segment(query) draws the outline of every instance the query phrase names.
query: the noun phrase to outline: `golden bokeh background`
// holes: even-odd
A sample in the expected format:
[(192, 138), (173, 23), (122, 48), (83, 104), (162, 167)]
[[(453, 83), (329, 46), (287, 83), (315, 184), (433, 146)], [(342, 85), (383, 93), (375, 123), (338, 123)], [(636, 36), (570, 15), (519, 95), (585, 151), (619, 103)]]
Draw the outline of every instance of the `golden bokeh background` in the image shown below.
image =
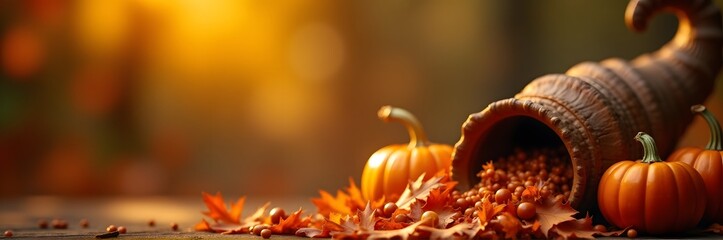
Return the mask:
[[(674, 34), (677, 24), (673, 15), (656, 17), (646, 34), (628, 32), (622, 20), (627, 0), (563, 1), (451, 1), (431, 0), (371, 1), (155, 0), (1, 0), (0, 9), (0, 197), (36, 195), (87, 196), (146, 195), (196, 195), (202, 191), (222, 191), (228, 195), (287, 196), (315, 196), (317, 189), (333, 190), (346, 185), (348, 176), (358, 180), (365, 162), (374, 151), (386, 145), (408, 141), (403, 127), (378, 121), (375, 114), (380, 106), (389, 104), (409, 109), (422, 121), (432, 141), (453, 144), (459, 139), (461, 125), (468, 114), (479, 111), (493, 101), (512, 96), (531, 80), (547, 73), (561, 73), (578, 62), (613, 57), (631, 58), (658, 48)], [(680, 144), (702, 146), (708, 139), (707, 129), (699, 118)], [(723, 88), (719, 82), (707, 104), (723, 120)]]

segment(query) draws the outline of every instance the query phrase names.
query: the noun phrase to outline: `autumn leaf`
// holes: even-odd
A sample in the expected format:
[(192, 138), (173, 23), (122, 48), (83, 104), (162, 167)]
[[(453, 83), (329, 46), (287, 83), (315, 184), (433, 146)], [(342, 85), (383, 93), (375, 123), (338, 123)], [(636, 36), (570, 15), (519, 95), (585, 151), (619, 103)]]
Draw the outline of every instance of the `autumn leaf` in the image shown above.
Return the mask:
[(480, 208), (477, 208), (478, 212), (479, 224), (482, 230), (484, 230), (491, 220), (505, 209), (506, 204), (501, 204), (497, 205), (494, 203), (490, 202), (488, 198), (483, 198)]
[(370, 231), (366, 233), (368, 239), (400, 239), (404, 240), (408, 239), (410, 235), (412, 235), (421, 224), (425, 222), (422, 221), (418, 221), (404, 228), (395, 230), (378, 230)]
[(453, 239), (458, 238), (465, 237), (469, 239), (473, 238), (479, 232), (480, 228), (479, 224), (475, 222), (471, 223), (464, 222), (453, 226), (449, 228), (443, 229), (434, 228), (426, 226), (419, 226), (418, 230), (429, 232), (430, 234), (429, 239)]
[(340, 190), (337, 193), (336, 197), (323, 190), (319, 190), (320, 198), (316, 198), (312, 199), (312, 203), (317, 206), (318, 212), (327, 217), (331, 212), (336, 212), (344, 214), (351, 214), (351, 208), (347, 204), (350, 198), (348, 195)]
[(488, 161), (487, 163), (483, 165), (483, 170), (490, 170), (490, 168), (493, 172), (495, 169), (494, 165), (492, 161)]
[(523, 222), (522, 223), (522, 228), (530, 232), (535, 232), (539, 230), (540, 228), (540, 224), (539, 220), (535, 220), (533, 223)]
[(416, 200), (418, 201), (414, 201), (410, 206), (410, 208), (408, 216), (409, 217), (415, 222), (420, 220), (422, 215), (424, 211), (422, 207), (425, 203), (425, 202), (421, 200)]
[[(353, 179), (350, 176), (349, 181), (350, 186), (347, 188), (347, 192), (349, 197), (348, 202), (349, 207), (350, 206), (351, 210), (354, 210), (360, 208), (364, 206), (366, 201), (364, 199), (360, 189), (357, 187)], [(380, 200), (383, 201), (383, 199)]]
[(251, 215), (243, 220), (244, 223), (253, 222), (265, 222), (264, 215), (270, 205), (270, 202), (268, 202), (263, 205), (263, 206), (259, 208)]
[(376, 221), (375, 216), (375, 212), (371, 207), (370, 203), (367, 203), (366, 207), (365, 207), (364, 211), (358, 211), (359, 225), (359, 230), (362, 231), (369, 231), (374, 230), (374, 228)]
[(197, 223), (194, 227), (195, 230), (198, 231), (211, 231), (211, 227), (209, 223), (204, 219), (202, 219), (201, 222)]
[(518, 232), (521, 228), (521, 224), (518, 218), (506, 212), (504, 212), (499, 215), (496, 219), (498, 223), (502, 228), (502, 230), (505, 234), (505, 238), (507, 239), (516, 238)]
[(389, 219), (380, 219), (376, 224), (374, 228), (374, 229), (379, 230), (394, 230), (403, 228), (407, 226), (408, 224), (399, 223)]
[(295, 233), (296, 236), (314, 238), (325, 238), (332, 237), (330, 236), (329, 231), (321, 230), (323, 229), (311, 228), (299, 228)]
[(350, 215), (354, 213), (358, 210), (364, 208), (366, 203), (370, 202), (373, 209), (380, 208), (385, 203), (385, 199), (383, 198), (370, 201), (365, 200), (362, 195), (360, 190), (355, 183), (351, 177), (349, 180), (349, 186), (345, 190), (347, 191), (338, 190), (336, 196), (333, 196), (329, 193), (323, 190), (319, 190), (320, 198), (315, 198), (311, 201), (316, 205), (319, 213), (326, 217), (328, 217), (330, 213), (335, 212), (343, 214)]
[(542, 198), (540, 189), (547, 183), (539, 180), (535, 185), (531, 186), (527, 186), (523, 191), (521, 195), (521, 199), (531, 199), (536, 202), (539, 202)]
[(401, 209), (410, 209), (411, 204), (417, 199), (426, 199), (432, 189), (444, 186), (446, 185), (440, 181), (446, 177), (442, 176), (433, 177), (426, 181), (423, 181), (425, 174), (421, 174), (415, 181), (409, 183), (407, 187), (398, 200), (397, 199), (396, 205)]
[(202, 194), (203, 200), (209, 210), (210, 211), (202, 213), (214, 220), (212, 224), (204, 219), (193, 227), (198, 231), (206, 231), (230, 234), (231, 233), (241, 233), (248, 232), (249, 227), (264, 222), (263, 215), (270, 204), (268, 203), (261, 207), (252, 215), (242, 221), (240, 220), (242, 211), (244, 206), (245, 198), (241, 197), (233, 204), (229, 210), (223, 202), (223, 198), (220, 192), (215, 195), (211, 195), (204, 192)]
[(579, 213), (567, 204), (562, 204), (563, 198), (557, 198), (556, 199), (550, 198), (546, 198), (540, 203), (536, 203), (537, 214), (537, 218), (540, 223), (540, 228), (543, 234), (547, 237), (550, 229), (554, 226), (561, 223), (566, 221), (575, 220), (572, 216)]
[(458, 216), (458, 211), (456, 211), (451, 207), (454, 200), (452, 196), (451, 192), (454, 188), (447, 188), (445, 187), (443, 192), (441, 188), (437, 188), (432, 190), (426, 200), (422, 210), (427, 211), (435, 211), (438, 215), (438, 221), (437, 225), (444, 227), (455, 221), (454, 218)]
[(203, 214), (207, 215), (217, 222), (234, 223), (239, 223), (240, 214), (241, 214), (245, 200), (245, 197), (240, 197), (235, 204), (231, 205), (231, 209), (230, 213), (227, 209), (222, 196), (219, 191), (215, 196), (204, 192), (202, 192), (203, 200), (209, 210), (208, 212), (203, 212)]
[(590, 239), (594, 238), (593, 234), (600, 233), (594, 230), (592, 223), (592, 219), (590, 216), (586, 216), (585, 218), (573, 220), (566, 221), (558, 224), (551, 229), (550, 234), (554, 233), (558, 236), (564, 239), (575, 238)]
[(295, 233), (299, 229), (306, 226), (310, 220), (306, 219), (305, 221), (301, 219), (302, 210), (301, 208), (284, 219), (281, 219), (277, 225), (273, 225), (269, 228), (273, 233), (280, 234), (286, 234)]

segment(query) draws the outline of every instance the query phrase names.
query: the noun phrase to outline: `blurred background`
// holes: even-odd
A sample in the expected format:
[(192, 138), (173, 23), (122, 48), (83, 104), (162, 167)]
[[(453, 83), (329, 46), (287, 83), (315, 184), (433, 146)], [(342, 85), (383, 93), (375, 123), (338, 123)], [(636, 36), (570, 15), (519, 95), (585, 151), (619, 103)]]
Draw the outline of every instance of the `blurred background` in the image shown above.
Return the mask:
[[(365, 162), (374, 151), (386, 145), (409, 141), (403, 126), (384, 123), (375, 118), (378, 107), (388, 104), (409, 109), (421, 120), (433, 142), (453, 144), (460, 138), (460, 126), (469, 114), (480, 111), (492, 101), (511, 97), (534, 78), (549, 73), (561, 73), (578, 62), (616, 57), (628, 59), (660, 47), (672, 37), (678, 24), (672, 14), (655, 18), (647, 32), (636, 35), (625, 28), (623, 16), (627, 0), (490, 1), (374, 0), (365, 1), (163, 0), (0, 0), (0, 197), (35, 195), (83, 196), (151, 195), (197, 195), (202, 191), (221, 191), (228, 196), (315, 196), (318, 189), (334, 190), (347, 185), (348, 176), (358, 181)], [(701, 119), (697, 118), (694, 125), (680, 144), (704, 146), (709, 135)], [(723, 86), (719, 82), (707, 105), (723, 120)]]

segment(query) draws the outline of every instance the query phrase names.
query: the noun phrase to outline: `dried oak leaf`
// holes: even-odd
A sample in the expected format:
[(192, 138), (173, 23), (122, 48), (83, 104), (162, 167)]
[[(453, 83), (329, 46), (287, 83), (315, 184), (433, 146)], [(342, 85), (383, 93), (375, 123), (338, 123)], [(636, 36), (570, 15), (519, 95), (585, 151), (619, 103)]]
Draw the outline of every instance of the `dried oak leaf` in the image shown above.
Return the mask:
[(580, 219), (566, 221), (558, 224), (553, 227), (550, 232), (551, 235), (555, 235), (561, 238), (566, 239), (572, 238), (587, 239), (593, 239), (595, 234), (599, 234), (600, 232), (594, 230), (592, 223), (592, 219), (589, 215), (584, 218)]
[(401, 195), (395, 204), (401, 209), (410, 209), (411, 204), (417, 199), (426, 199), (427, 197), (433, 189), (441, 187), (446, 185), (442, 181), (442, 180), (449, 177), (443, 176), (436, 176), (424, 181), (424, 173), (414, 181), (410, 181), (405, 190)]
[(537, 211), (537, 219), (540, 223), (540, 228), (545, 236), (548, 237), (548, 232), (556, 225), (566, 221), (575, 220), (572, 216), (578, 213), (578, 212), (567, 204), (563, 204), (563, 198), (557, 198), (554, 199), (550, 198), (546, 198), (541, 202), (535, 202)]
[(430, 234), (429, 239), (456, 239), (463, 238), (470, 239), (477, 235), (480, 229), (480, 225), (476, 222), (467, 223), (469, 222), (463, 222), (448, 228), (444, 229), (433, 228), (426, 226), (419, 226), (418, 230), (429, 232)]

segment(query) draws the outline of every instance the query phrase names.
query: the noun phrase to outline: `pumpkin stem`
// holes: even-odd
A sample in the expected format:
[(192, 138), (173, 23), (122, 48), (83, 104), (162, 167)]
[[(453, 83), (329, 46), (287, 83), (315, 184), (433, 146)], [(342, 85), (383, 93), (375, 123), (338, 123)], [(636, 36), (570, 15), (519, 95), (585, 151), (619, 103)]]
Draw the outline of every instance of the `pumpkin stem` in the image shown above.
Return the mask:
[(427, 145), (429, 141), (420, 123), (416, 117), (408, 111), (404, 109), (390, 106), (382, 106), (378, 113), (378, 117), (382, 120), (386, 122), (397, 121), (403, 124), (407, 128), (410, 138), (409, 148), (419, 147)]
[(657, 153), (657, 148), (654, 139), (648, 134), (643, 132), (639, 132), (634, 139), (642, 143), (644, 155), (643, 154), (642, 162), (647, 163), (661, 162), (662, 160)]
[(691, 111), (694, 113), (700, 114), (706, 121), (709, 127), (710, 131), (710, 138), (708, 143), (706, 147), (707, 150), (723, 151), (723, 131), (719, 123), (713, 115), (709, 112), (705, 106), (701, 105), (695, 105), (691, 107)]

